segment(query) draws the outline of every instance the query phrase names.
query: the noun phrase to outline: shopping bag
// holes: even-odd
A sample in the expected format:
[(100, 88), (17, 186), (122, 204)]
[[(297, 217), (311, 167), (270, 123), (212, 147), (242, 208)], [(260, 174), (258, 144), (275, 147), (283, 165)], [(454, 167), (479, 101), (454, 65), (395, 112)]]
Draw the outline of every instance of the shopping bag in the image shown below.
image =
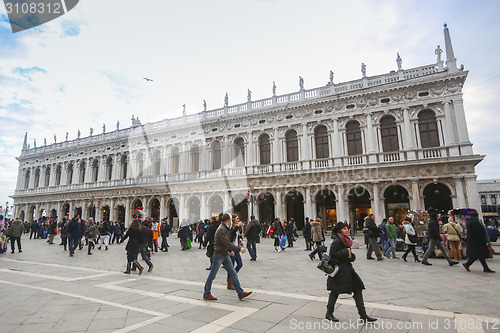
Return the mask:
[(272, 225), (270, 225), (267, 231), (267, 235), (271, 236), (274, 232), (275, 229), (274, 228)]
[(286, 246), (287, 238), (287, 236), (282, 236), (280, 241), (280, 245), (282, 248)]

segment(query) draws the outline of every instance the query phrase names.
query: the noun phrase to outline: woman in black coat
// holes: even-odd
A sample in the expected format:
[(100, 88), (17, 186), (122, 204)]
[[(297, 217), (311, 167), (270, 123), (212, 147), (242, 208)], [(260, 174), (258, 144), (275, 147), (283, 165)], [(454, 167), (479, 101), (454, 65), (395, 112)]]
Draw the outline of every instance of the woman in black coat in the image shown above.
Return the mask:
[(127, 252), (127, 268), (124, 274), (130, 274), (132, 263), (139, 271), (139, 275), (141, 275), (144, 268), (139, 264), (138, 260), (138, 254), (140, 249), (141, 233), (141, 229), (144, 228), (141, 224), (139, 219), (134, 219), (132, 223), (119, 243), (123, 243), (127, 238), (130, 238), (125, 248)]
[(339, 295), (345, 293), (352, 294), (361, 319), (367, 321), (376, 321), (377, 319), (368, 316), (365, 309), (363, 300), (362, 291), (365, 287), (361, 279), (354, 269), (352, 263), (355, 259), (355, 255), (351, 251), (352, 241), (349, 237), (349, 229), (347, 225), (342, 222), (338, 222), (334, 228), (333, 241), (330, 247), (330, 260), (329, 262), (332, 266), (339, 265), (339, 270), (336, 275), (328, 277), (327, 284), (327, 288), (330, 292), (325, 318), (331, 321), (339, 322), (339, 320), (333, 316), (334, 307)]
[(489, 245), (488, 241), (486, 237), (486, 232), (484, 227), (479, 220), (477, 212), (471, 212), (469, 220), (467, 222), (467, 251), (468, 261), (462, 266), (468, 271), (470, 271), (469, 267), (478, 259), (481, 263), (483, 267), (483, 271), (487, 273), (495, 273), (495, 271), (491, 270), (486, 263), (485, 259), (489, 257)]

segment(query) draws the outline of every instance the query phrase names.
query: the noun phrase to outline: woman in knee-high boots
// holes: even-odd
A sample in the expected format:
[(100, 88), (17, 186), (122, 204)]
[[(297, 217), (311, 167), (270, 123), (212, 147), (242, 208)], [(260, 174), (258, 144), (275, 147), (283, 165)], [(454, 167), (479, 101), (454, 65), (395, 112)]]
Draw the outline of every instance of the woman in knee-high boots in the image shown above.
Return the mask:
[(127, 268), (124, 274), (130, 274), (131, 266), (134, 265), (139, 271), (139, 275), (141, 275), (144, 269), (139, 263), (137, 259), (139, 251), (139, 245), (141, 237), (141, 230), (143, 227), (139, 219), (134, 219), (130, 226), (123, 237), (120, 241), (120, 243), (124, 242), (128, 238), (130, 238), (125, 248), (127, 252)]
[(333, 266), (338, 265), (340, 270), (333, 277), (328, 275), (327, 288), (330, 292), (325, 318), (331, 321), (339, 321), (333, 314), (334, 308), (339, 294), (352, 293), (361, 319), (370, 322), (378, 320), (367, 315), (362, 294), (362, 289), (365, 289), (363, 282), (352, 266), (352, 262), (355, 261), (355, 255), (351, 251), (351, 247), (353, 242), (349, 237), (349, 230), (347, 225), (342, 222), (338, 222), (333, 229), (333, 241), (329, 250), (330, 259), (329, 263)]

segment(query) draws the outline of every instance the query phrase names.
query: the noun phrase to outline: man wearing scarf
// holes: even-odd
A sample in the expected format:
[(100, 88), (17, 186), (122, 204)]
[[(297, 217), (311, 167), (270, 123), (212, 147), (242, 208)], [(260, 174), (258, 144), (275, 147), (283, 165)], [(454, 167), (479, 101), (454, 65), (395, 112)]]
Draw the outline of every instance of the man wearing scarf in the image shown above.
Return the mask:
[(352, 294), (361, 320), (372, 322), (378, 320), (367, 315), (363, 300), (362, 291), (365, 287), (361, 279), (354, 269), (351, 263), (355, 260), (355, 256), (351, 249), (353, 242), (349, 237), (349, 230), (347, 224), (340, 222), (335, 225), (333, 232), (333, 241), (330, 247), (330, 260), (329, 262), (332, 266), (339, 265), (339, 272), (333, 277), (329, 276), (327, 282), (327, 288), (330, 292), (325, 318), (331, 321), (338, 322), (339, 320), (333, 315), (334, 307), (339, 295), (345, 293)]

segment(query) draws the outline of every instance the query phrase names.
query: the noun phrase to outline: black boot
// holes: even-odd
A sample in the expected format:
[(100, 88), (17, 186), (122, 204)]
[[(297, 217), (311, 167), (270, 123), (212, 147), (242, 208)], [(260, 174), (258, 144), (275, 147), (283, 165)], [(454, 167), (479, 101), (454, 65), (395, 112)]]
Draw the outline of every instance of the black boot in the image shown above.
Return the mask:
[(139, 275), (141, 275), (144, 269), (139, 263), (137, 260), (135, 262), (134, 260), (134, 265), (136, 266), (139, 271)]
[(130, 274), (131, 266), (132, 263), (131, 262), (127, 262), (127, 268), (125, 272), (123, 273), (126, 274)]
[(363, 321), (373, 322), (377, 320), (376, 318), (373, 318), (367, 315), (366, 310), (364, 306), (363, 296), (362, 295), (362, 291), (360, 290), (354, 292), (353, 297), (355, 301), (357, 309), (358, 309), (358, 314), (360, 315), (360, 319), (365, 320)]
[(327, 305), (327, 311), (325, 317), (325, 319), (335, 322), (338, 322), (339, 320), (333, 314), (335, 304), (338, 298), (338, 294), (331, 291), (329, 297)]

